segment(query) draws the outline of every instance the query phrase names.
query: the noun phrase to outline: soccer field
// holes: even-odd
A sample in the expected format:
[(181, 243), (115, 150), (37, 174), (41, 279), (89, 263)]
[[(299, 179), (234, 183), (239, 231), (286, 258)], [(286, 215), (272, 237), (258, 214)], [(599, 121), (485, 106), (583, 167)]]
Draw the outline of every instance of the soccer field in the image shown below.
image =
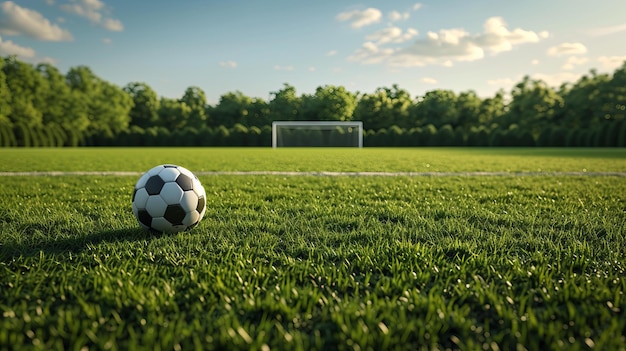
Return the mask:
[[(626, 349), (626, 149), (477, 149), (431, 148), (397, 149), (144, 148), (78, 148), (74, 149), (0, 149), (0, 349), (257, 349), (266, 350), (499, 349), (503, 350), (578, 349)], [(152, 234), (141, 230), (131, 211), (132, 188), (142, 172), (160, 163), (176, 163), (198, 174), (207, 192), (207, 211), (203, 220), (192, 231), (175, 234)]]

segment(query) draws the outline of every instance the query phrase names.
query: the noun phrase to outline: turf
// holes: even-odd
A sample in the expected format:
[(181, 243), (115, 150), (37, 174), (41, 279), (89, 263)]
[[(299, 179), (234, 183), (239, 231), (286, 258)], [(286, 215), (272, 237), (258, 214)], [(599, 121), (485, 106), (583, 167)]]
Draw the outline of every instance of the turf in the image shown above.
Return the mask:
[[(208, 195), (206, 218), (193, 231), (170, 235), (156, 235), (140, 230), (130, 210), (130, 196), (136, 177), (96, 176), (69, 176), (61, 177), (2, 177), (0, 190), (0, 348), (25, 349), (291, 349), (569, 349), (626, 349), (626, 271), (626, 230), (624, 178), (607, 176), (419, 177), (201, 176)], [(620, 160), (609, 157), (564, 157), (557, 155), (527, 156), (529, 164), (543, 163), (542, 157), (555, 158), (579, 168), (581, 164), (600, 158), (606, 172), (619, 169)], [(201, 151), (229, 159), (232, 149)], [(447, 160), (460, 156), (438, 149), (430, 151)], [(282, 166), (279, 160), (258, 159), (258, 164)], [(58, 165), (49, 156), (47, 170), (57, 170)], [(157, 161), (156, 151), (144, 151), (146, 158)], [(122, 150), (111, 161), (124, 159), (129, 150)], [(106, 163), (102, 157), (84, 164)], [(334, 165), (336, 170), (346, 170), (345, 165)]]
[(140, 172), (162, 163), (175, 163), (194, 171), (330, 171), (357, 172), (477, 172), (494, 171), (517, 172), (626, 172), (626, 148), (366, 148), (358, 150), (351, 148), (286, 148), (282, 149), (260, 148), (81, 148), (67, 149), (51, 148), (47, 149), (35, 148), (14, 149), (0, 148), (0, 172), (14, 171), (133, 171)]

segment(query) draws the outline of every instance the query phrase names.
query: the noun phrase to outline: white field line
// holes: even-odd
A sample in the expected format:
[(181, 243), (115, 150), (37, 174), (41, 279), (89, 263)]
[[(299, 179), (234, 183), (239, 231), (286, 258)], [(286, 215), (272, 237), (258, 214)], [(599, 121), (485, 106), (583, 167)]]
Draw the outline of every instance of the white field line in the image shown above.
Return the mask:
[[(200, 176), (256, 176), (260, 175), (279, 176), (309, 176), (332, 177), (365, 177), (369, 176), (384, 177), (451, 177), (455, 176), (472, 177), (495, 176), (523, 177), (526, 176), (587, 176), (598, 177), (603, 176), (626, 177), (626, 172), (333, 172), (329, 171), (309, 172), (273, 171), (202, 171), (193, 173)], [(37, 171), (33, 172), (0, 172), (0, 177), (35, 176), (141, 176), (144, 172), (122, 171), (70, 171), (66, 172), (60, 171)]]

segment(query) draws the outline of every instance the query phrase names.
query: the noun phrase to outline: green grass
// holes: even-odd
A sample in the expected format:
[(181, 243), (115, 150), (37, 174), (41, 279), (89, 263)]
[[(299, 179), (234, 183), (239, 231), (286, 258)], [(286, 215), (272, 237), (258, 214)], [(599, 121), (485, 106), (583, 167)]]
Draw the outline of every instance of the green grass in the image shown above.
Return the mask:
[[(0, 349), (80, 349), (84, 346), (102, 349), (377, 349), (626, 349), (626, 253), (626, 196), (624, 177), (537, 176), (533, 177), (361, 177), (201, 176), (208, 194), (206, 218), (193, 231), (170, 235), (155, 235), (140, 230), (130, 210), (130, 196), (136, 177), (94, 176), (68, 176), (60, 177), (2, 177), (0, 185)], [(314, 170), (312, 160), (321, 160), (331, 170), (353, 170), (361, 150), (330, 150), (333, 157), (352, 155), (354, 165), (336, 164), (310, 150), (253, 150), (243, 155), (241, 149), (191, 149), (180, 162), (166, 149), (107, 149), (45, 150), (28, 150), (34, 164), (18, 163), (27, 150), (0, 150), (5, 170), (60, 170), (60, 164), (74, 164), (76, 170), (144, 170), (165, 157), (194, 170), (204, 163), (192, 157), (221, 159), (219, 170), (238, 170), (242, 158), (256, 161), (250, 168), (275, 165), (264, 169)], [(402, 159), (431, 162), (441, 171), (472, 170), (483, 162), (493, 167), (524, 161), (526, 165), (511, 165), (511, 169), (532, 169), (529, 165), (557, 163), (565, 170), (577, 171), (587, 163), (590, 171), (617, 171), (623, 167), (619, 150), (590, 151), (582, 157), (570, 157), (568, 150), (518, 150), (373, 149), (382, 165)], [(142, 150), (147, 163), (132, 164), (132, 153)], [(274, 152), (291, 158), (290, 168)], [(463, 168), (453, 162), (462, 158), (469, 160)], [(393, 170), (414, 170), (409, 163)], [(364, 162), (364, 170), (381, 170)]]
[(597, 148), (593, 149), (577, 148), (366, 148), (359, 150), (348, 148), (320, 149), (292, 148), (279, 149), (263, 148), (111, 148), (39, 149), (35, 148), (15, 149), (0, 149), (0, 172), (19, 171), (144, 171), (160, 163), (175, 163), (194, 171), (341, 171), (354, 172), (371, 171), (410, 172), (453, 172), (486, 171), (531, 172), (626, 172), (626, 148)]

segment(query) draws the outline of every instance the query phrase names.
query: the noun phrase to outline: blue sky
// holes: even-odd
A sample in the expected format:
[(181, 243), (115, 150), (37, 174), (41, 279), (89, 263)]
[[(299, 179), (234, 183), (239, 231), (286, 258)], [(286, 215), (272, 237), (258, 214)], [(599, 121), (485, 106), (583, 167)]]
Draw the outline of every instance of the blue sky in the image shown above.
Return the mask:
[(591, 69), (611, 73), (626, 60), (626, 0), (536, 0), (514, 1), (495, 0), (349, 1), (243, 0), (221, 1), (195, 0), (176, 1), (156, 0), (15, 0), (0, 2), (0, 55), (15, 55), (27, 62), (51, 62), (64, 73), (72, 66), (87, 65), (101, 78), (120, 86), (133, 82), (146, 82), (161, 96), (179, 98), (188, 86), (197, 86), (205, 91), (209, 103), (216, 104), (222, 94), (238, 90), (249, 96), (267, 99), (285, 83), (295, 86), (299, 94), (313, 92), (318, 85), (342, 85), (351, 91), (367, 93), (396, 84), (416, 97), (434, 89), (450, 89), (457, 92), (473, 90), (484, 97), (493, 95), (499, 88), (507, 91), (526, 74), (555, 86), (563, 82), (574, 82)]

